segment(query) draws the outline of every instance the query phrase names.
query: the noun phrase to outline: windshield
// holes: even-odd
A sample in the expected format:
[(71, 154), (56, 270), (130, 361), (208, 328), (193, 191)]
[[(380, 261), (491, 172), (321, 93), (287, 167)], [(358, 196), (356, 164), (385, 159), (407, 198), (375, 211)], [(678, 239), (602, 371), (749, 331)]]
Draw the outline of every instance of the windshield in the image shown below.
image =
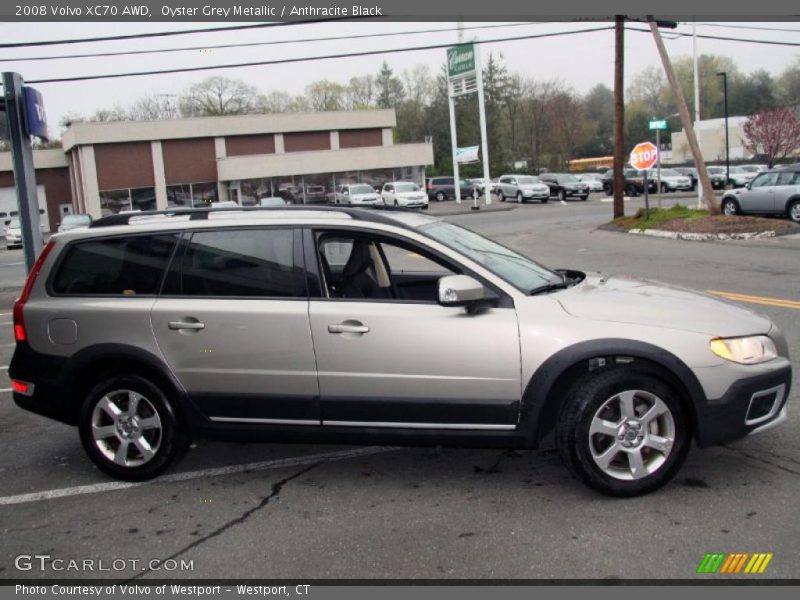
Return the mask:
[(446, 222), (438, 221), (420, 226), (420, 230), (431, 237), (475, 261), (519, 289), (527, 293), (543, 285), (563, 281), (558, 274), (507, 248), (474, 232)]
[(559, 183), (570, 183), (577, 182), (578, 180), (575, 176), (567, 174), (568, 175), (558, 175), (557, 179)]
[(12, 218), (8, 225), (9, 228), (18, 228), (20, 227), (20, 223), (19, 218), (15, 217), (16, 218)]
[(661, 175), (664, 176), (674, 177), (677, 176), (681, 176), (681, 173), (671, 169), (662, 169), (661, 171)]
[(364, 184), (358, 185), (350, 186), (350, 194), (367, 194), (374, 193), (374, 189), (368, 185)]
[(741, 169), (748, 172), (752, 172), (756, 173), (760, 171), (759, 167), (753, 166), (741, 166), (740, 169)]
[(534, 184), (539, 182), (539, 179), (537, 177), (529, 176), (522, 176), (517, 178), (518, 180), (518, 184), (521, 185), (529, 185)]
[(415, 192), (420, 190), (419, 186), (414, 183), (399, 183), (395, 185), (395, 190), (398, 192)]
[(748, 173), (741, 167), (730, 167), (730, 172), (733, 173)]

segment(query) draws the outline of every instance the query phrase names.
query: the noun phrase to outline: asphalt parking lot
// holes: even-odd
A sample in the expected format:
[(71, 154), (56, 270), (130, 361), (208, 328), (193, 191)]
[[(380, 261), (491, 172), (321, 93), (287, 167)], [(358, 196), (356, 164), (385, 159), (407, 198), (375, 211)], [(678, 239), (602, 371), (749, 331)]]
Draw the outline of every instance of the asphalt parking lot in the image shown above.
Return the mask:
[[(84, 455), (75, 430), (17, 409), (11, 399), (6, 371), (13, 352), (10, 308), (25, 275), (21, 250), (0, 249), (0, 562), (0, 579), (101, 577), (308, 578), (694, 578), (698, 565), (706, 552), (774, 552), (767, 573), (755, 577), (792, 578), (800, 571), (800, 524), (796, 512), (800, 487), (799, 384), (791, 395), (788, 422), (768, 432), (721, 447), (693, 451), (679, 476), (659, 493), (620, 501), (596, 494), (571, 477), (551, 450), (530, 452), (439, 448), (393, 448), (196, 442), (185, 459), (157, 481), (142, 485), (120, 484), (102, 475)], [(589, 201), (525, 205), (506, 211), (447, 217), (512, 246), (547, 265), (643, 277), (747, 299), (746, 306), (769, 315), (787, 335), (797, 382), (800, 351), (800, 239), (796, 236), (745, 242), (681, 242), (613, 233), (596, 229), (611, 216), (611, 205), (594, 193)], [(43, 554), (62, 559), (127, 560), (123, 570), (102, 572), (17, 570), (14, 559), (21, 554)], [(164, 572), (142, 566), (163, 559), (191, 561), (192, 569)], [(641, 198), (625, 203), (628, 213), (641, 205)], [(688, 201), (667, 196), (664, 202)]]

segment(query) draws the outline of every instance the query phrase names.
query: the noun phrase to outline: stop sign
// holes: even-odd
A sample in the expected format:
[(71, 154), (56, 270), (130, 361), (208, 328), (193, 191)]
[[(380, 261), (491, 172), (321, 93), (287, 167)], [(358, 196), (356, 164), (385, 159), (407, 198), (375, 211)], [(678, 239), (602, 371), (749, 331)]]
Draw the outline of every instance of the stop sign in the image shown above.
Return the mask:
[(630, 163), (632, 167), (638, 170), (647, 170), (651, 169), (658, 159), (658, 149), (652, 142), (643, 142), (636, 145), (633, 149), (630, 155)]

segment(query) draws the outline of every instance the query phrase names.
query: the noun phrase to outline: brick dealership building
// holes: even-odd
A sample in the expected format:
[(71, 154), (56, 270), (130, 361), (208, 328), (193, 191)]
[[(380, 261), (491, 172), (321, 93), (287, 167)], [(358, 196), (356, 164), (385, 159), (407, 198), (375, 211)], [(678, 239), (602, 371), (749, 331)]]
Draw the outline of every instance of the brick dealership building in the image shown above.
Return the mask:
[[(126, 210), (147, 210), (206, 206), (216, 201), (232, 200), (242, 205), (254, 205), (263, 196), (280, 196), (296, 203), (328, 202), (339, 183), (365, 182), (377, 187), (390, 180), (411, 180), (423, 185), (426, 166), (434, 163), (431, 143), (393, 144), (394, 110), (371, 110), (208, 117), (144, 122), (84, 122), (71, 124), (62, 137), (62, 149), (34, 150), (38, 194), (45, 227), (54, 231), (63, 213), (87, 213), (95, 217)], [(0, 153), (0, 219), (7, 220), (17, 210), (10, 153)]]

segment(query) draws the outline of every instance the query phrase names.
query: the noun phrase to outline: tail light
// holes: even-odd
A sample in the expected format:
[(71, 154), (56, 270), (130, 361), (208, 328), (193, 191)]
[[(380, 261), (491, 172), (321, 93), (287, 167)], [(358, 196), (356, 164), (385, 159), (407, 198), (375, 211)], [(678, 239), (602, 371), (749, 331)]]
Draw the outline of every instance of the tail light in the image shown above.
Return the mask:
[(28, 276), (19, 298), (16, 301), (13, 308), (13, 324), (15, 339), (18, 342), (23, 342), (27, 340), (27, 333), (25, 327), (23, 316), (23, 309), (25, 304), (28, 300), (33, 286), (40, 271), (47, 257), (56, 243), (51, 240), (43, 249), (36, 261)]

